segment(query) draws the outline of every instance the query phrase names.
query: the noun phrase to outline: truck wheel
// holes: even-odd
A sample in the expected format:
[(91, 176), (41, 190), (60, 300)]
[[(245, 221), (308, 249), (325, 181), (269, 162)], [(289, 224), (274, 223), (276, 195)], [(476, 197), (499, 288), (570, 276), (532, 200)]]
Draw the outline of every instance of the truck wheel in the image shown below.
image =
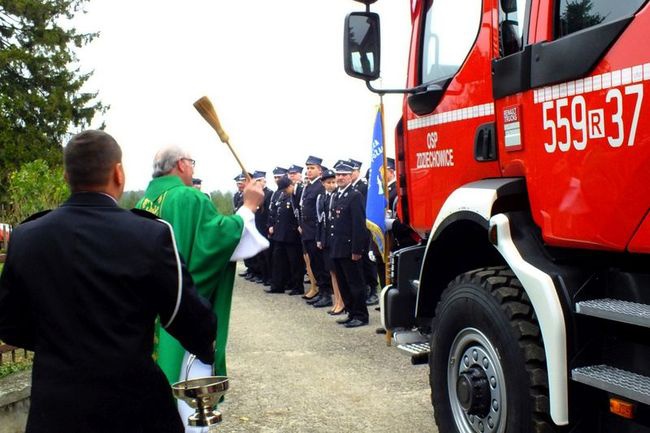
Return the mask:
[(555, 431), (549, 416), (548, 383), (544, 350), (538, 323), (526, 294), (519, 281), (509, 269), (504, 267), (492, 267), (464, 273), (451, 282), (443, 293), (437, 307), (432, 330), (430, 364), (430, 381), (435, 419), (441, 433), (542, 433)]

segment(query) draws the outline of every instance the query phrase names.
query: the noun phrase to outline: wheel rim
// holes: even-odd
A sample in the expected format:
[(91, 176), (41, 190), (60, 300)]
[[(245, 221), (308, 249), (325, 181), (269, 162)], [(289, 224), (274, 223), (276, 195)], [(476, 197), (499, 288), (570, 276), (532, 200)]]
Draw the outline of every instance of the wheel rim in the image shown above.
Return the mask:
[[(502, 366), (496, 350), (488, 338), (481, 332), (474, 328), (466, 328), (460, 331), (451, 345), (447, 376), (448, 390), (451, 408), (459, 433), (501, 433), (505, 431), (507, 411), (506, 400), (505, 379)], [(489, 394), (488, 408), (481, 405), (480, 401), (487, 399)], [(473, 384), (473, 388), (466, 385)]]

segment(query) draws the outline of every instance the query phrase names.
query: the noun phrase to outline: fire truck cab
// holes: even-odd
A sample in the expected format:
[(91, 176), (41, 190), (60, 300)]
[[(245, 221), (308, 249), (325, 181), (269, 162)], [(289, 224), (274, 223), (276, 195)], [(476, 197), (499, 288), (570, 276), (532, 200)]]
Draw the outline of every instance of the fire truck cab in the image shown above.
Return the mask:
[(650, 146), (649, 99), (644, 94), (650, 80), (650, 9), (644, 0), (411, 0), (412, 32), (405, 89), (376, 89), (371, 83), (381, 75), (379, 16), (370, 10), (375, 0), (358, 0), (366, 9), (347, 15), (344, 32), (344, 63), (347, 74), (364, 80), (374, 93), (404, 93), (402, 117), (395, 130), (400, 222), (418, 233), (425, 241), (391, 253), (391, 282), (381, 294), (382, 323), (393, 334), (393, 343), (419, 360), (428, 361), (434, 414), (440, 433), (507, 432), (650, 432)]

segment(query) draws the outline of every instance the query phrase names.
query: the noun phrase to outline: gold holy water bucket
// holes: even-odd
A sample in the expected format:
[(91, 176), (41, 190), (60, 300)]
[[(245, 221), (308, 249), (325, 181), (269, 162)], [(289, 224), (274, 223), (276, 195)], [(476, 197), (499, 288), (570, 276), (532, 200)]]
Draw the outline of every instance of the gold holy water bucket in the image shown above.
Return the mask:
[(229, 385), (229, 381), (227, 377), (223, 376), (211, 376), (188, 379), (189, 372), (193, 362), (197, 358), (193, 355), (189, 356), (186, 371), (185, 380), (176, 383), (172, 385), (173, 394), (176, 398), (184, 401), (196, 411), (187, 419), (190, 426), (198, 426), (203, 427), (213, 425), (222, 421), (222, 414), (216, 410), (216, 406), (224, 394), (228, 391)]

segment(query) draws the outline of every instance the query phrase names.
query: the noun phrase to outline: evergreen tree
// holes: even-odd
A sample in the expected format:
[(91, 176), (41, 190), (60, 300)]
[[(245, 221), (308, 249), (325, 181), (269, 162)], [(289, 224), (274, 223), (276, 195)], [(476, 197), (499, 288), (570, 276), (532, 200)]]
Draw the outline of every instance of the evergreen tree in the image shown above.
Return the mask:
[(62, 165), (62, 145), (71, 132), (88, 126), (96, 113), (104, 113), (108, 108), (95, 99), (98, 93), (87, 93), (80, 90), (92, 73), (82, 73), (76, 63), (77, 59), (74, 50), (83, 46), (96, 37), (98, 33), (80, 33), (72, 27), (64, 27), (64, 23), (70, 23), (75, 14), (82, 11), (82, 4), (88, 0), (3, 0), (0, 4), (0, 203), (7, 203), (6, 186), (9, 174), (17, 170), (23, 163), (43, 158), (52, 168)]

